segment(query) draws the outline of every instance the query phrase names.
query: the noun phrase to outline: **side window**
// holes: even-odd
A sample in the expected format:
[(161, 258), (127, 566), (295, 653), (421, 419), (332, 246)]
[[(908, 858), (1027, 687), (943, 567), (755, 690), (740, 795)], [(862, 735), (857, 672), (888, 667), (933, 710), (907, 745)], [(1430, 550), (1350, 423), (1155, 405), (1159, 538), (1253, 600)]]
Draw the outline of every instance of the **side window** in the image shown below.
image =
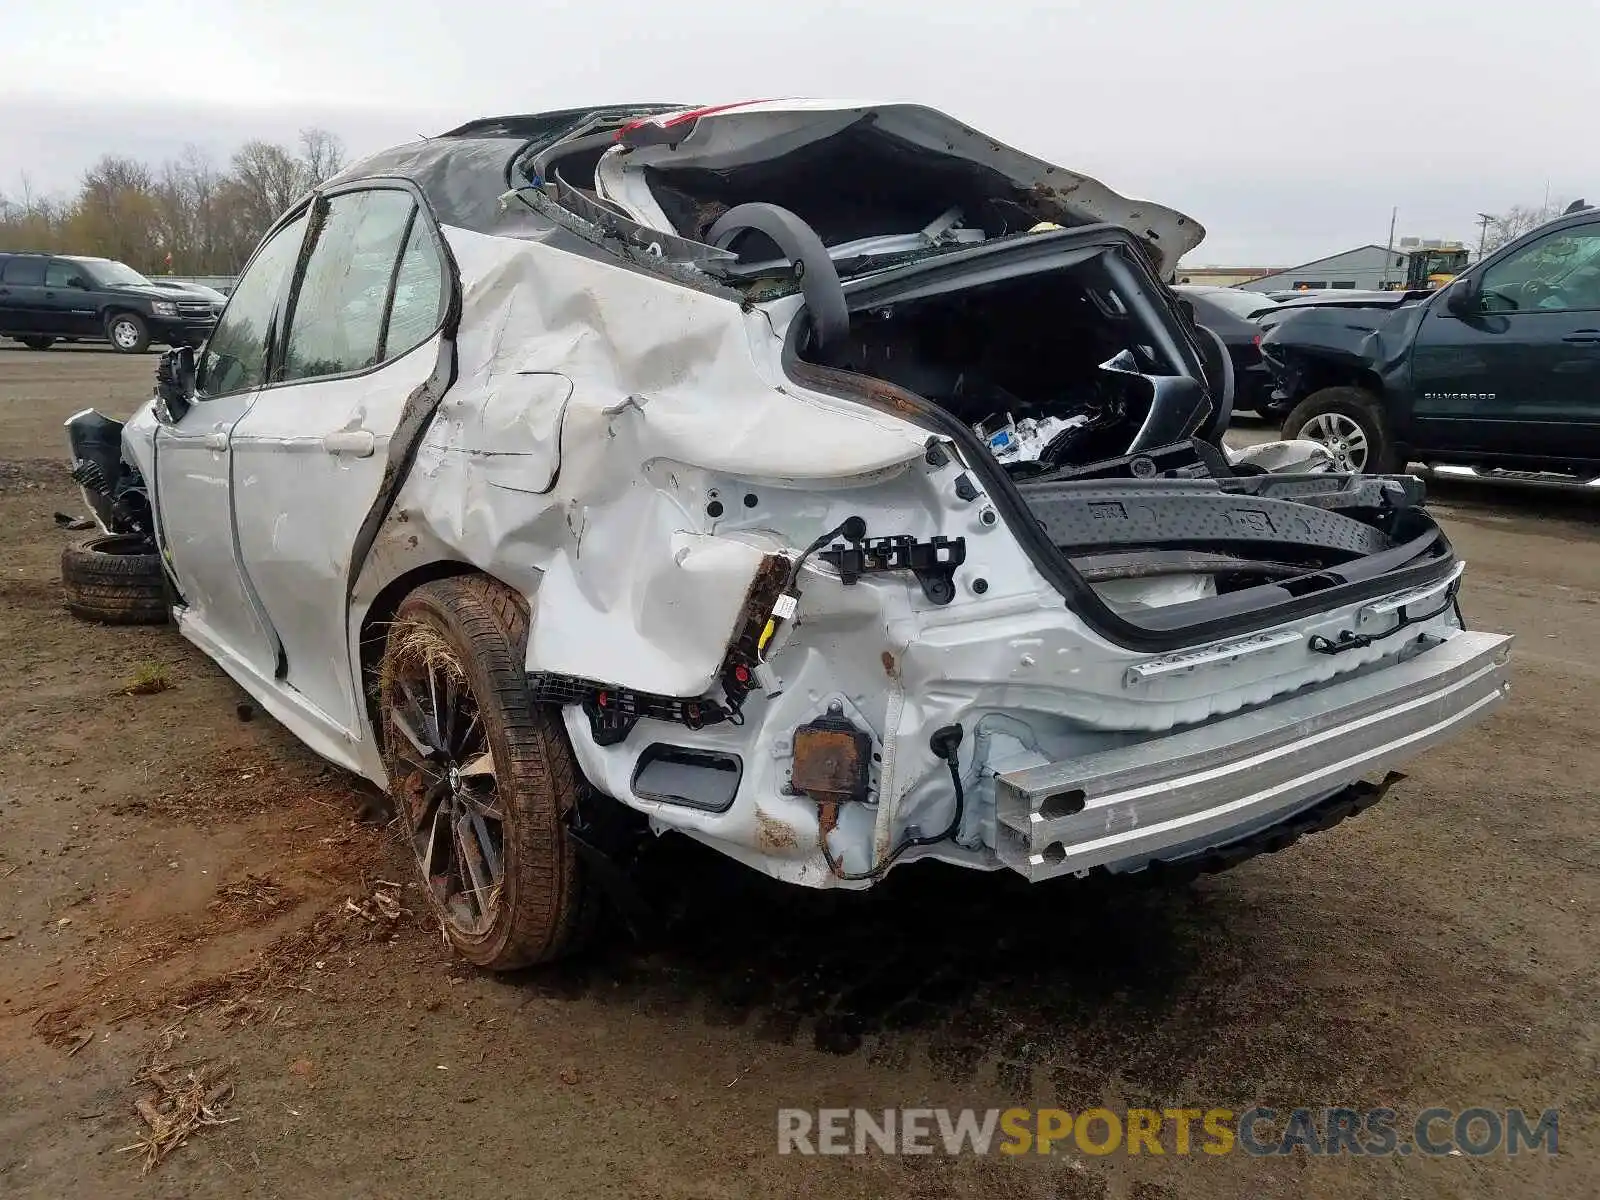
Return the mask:
[(414, 348), (433, 334), (442, 319), (445, 302), (444, 263), (427, 225), (424, 215), (419, 211), (413, 222), (395, 277), (395, 284), (388, 325), (382, 348), (382, 359), (388, 361)]
[(12, 258), (6, 262), (0, 280), (7, 284), (19, 286), (34, 286), (43, 285), (45, 278), (45, 259), (36, 257), (19, 257)]
[(64, 260), (51, 260), (46, 268), (45, 286), (53, 288), (66, 288), (75, 286), (74, 281), (85, 277), (83, 271), (78, 264)]
[(1537, 240), (1484, 271), (1480, 291), (1482, 311), (1495, 313), (1586, 310), (1600, 308), (1600, 223), (1555, 232)]
[(275, 381), (306, 379), (360, 370), (380, 362), (380, 346), (391, 282), (414, 207), (410, 194), (397, 190), (370, 190), (333, 196), (316, 237), (294, 304), (283, 363), (274, 376)]
[(207, 343), (197, 371), (197, 388), (204, 395), (214, 396), (261, 385), (265, 380), (268, 345), (275, 310), (294, 269), (308, 220), (304, 215), (279, 231), (259, 252), (233, 290), (218, 324)]

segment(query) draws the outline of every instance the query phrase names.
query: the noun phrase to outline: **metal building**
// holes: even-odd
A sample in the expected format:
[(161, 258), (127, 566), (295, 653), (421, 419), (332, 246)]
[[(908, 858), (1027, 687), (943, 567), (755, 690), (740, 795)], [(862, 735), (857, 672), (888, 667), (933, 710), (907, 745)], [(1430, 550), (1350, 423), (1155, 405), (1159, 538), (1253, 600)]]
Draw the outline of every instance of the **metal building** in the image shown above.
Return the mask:
[(1176, 282), (1184, 284), (1231, 287), (1240, 286), (1267, 275), (1275, 275), (1285, 269), (1279, 266), (1215, 266), (1209, 265), (1189, 266), (1179, 263)]
[(1377, 290), (1388, 284), (1404, 281), (1406, 274), (1406, 254), (1373, 243), (1257, 278), (1238, 285), (1243, 289), (1262, 293), (1303, 288), (1308, 290), (1331, 289)]

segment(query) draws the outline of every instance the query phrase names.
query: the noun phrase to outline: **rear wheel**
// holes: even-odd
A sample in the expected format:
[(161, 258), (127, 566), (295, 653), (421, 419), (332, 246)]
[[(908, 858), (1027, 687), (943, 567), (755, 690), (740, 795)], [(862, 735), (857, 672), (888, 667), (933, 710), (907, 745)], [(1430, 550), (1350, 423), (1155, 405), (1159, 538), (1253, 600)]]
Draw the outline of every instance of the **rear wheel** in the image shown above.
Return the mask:
[(165, 624), (169, 618), (169, 599), (160, 557), (144, 538), (132, 535), (113, 535), (93, 538), (79, 545), (70, 545), (63, 551), (61, 569), (66, 605), (73, 616), (111, 624)]
[(36, 351), (43, 351), (49, 349), (55, 342), (56, 338), (45, 336), (30, 336), (19, 338), (20, 342), (28, 349)]
[(125, 353), (143, 353), (151, 343), (147, 325), (138, 314), (128, 312), (114, 313), (107, 319), (106, 326), (107, 337), (117, 351)]
[(1353, 473), (1385, 473), (1398, 469), (1395, 448), (1381, 400), (1371, 392), (1357, 387), (1331, 387), (1314, 392), (1292, 410), (1284, 422), (1281, 435), (1287, 439), (1302, 438), (1318, 442), (1328, 450), (1337, 470)]
[(576, 947), (587, 927), (581, 866), (565, 822), (583, 784), (558, 709), (529, 703), (523, 665), (529, 620), (519, 597), (488, 577), (470, 576), (430, 582), (408, 595), (390, 625), (381, 666), (380, 699), (386, 770), (403, 840), (417, 863), (424, 890), (449, 941), (469, 962), (501, 971), (557, 958)]

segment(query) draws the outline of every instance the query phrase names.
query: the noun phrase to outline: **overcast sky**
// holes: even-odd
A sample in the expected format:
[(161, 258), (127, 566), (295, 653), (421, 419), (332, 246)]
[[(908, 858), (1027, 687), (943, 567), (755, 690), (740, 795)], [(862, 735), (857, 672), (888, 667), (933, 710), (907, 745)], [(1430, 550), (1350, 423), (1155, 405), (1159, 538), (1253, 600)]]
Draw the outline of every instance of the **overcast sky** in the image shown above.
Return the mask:
[(220, 160), (250, 136), (291, 142), (302, 125), (326, 126), (357, 155), (477, 116), (623, 100), (710, 102), (793, 94), (915, 100), (944, 110), (1013, 145), (1197, 217), (1210, 232), (1188, 263), (1290, 264), (1386, 237), (1391, 207), (1399, 206), (1399, 235), (1476, 237), (1475, 214), (1554, 196), (1600, 199), (1600, 142), (1594, 134), (1600, 0), (1521, 0), (1513, 5), (1449, 0), (854, 0), (538, 3), (485, 0), (117, 0), (0, 0), (0, 193), (69, 190), (83, 168), (108, 151), (159, 160), (196, 143)]

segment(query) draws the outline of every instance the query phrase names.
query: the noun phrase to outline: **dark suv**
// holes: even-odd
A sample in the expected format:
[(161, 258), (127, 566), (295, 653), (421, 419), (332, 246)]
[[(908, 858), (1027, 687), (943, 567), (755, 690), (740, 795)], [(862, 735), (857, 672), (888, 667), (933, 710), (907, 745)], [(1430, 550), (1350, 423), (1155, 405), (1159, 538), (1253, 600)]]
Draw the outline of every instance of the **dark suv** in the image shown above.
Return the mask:
[(215, 325), (226, 298), (220, 293), (197, 285), (153, 282), (120, 262), (101, 258), (23, 253), (0, 253), (0, 333), (36, 350), (45, 350), (59, 340), (108, 340), (118, 352), (141, 353), (152, 343), (175, 345), (202, 343)]
[(1600, 485), (1600, 210), (1591, 207), (1565, 215), (1530, 232), (1474, 266), (1437, 293), (1412, 293), (1358, 307), (1312, 308), (1283, 317), (1263, 338), (1262, 355), (1279, 383), (1276, 397), (1293, 405), (1282, 434), (1322, 442), (1344, 469), (1383, 474), (1419, 461), (1444, 474)]

